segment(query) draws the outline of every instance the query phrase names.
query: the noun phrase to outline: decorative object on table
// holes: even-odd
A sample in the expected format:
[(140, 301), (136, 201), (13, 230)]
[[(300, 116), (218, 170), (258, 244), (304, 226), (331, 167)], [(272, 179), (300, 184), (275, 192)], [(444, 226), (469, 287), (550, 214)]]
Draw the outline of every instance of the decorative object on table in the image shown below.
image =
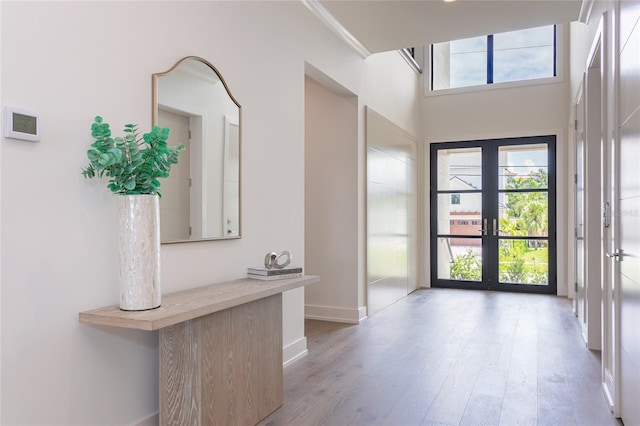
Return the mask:
[(250, 278), (266, 281), (281, 279), (302, 277), (303, 273), (303, 269), (300, 267), (288, 267), (292, 259), (291, 253), (287, 251), (283, 251), (279, 253), (275, 252), (267, 253), (264, 260), (264, 267), (253, 267), (247, 268), (247, 276)]
[(295, 278), (303, 276), (303, 269), (300, 267), (289, 267), (278, 269), (270, 269), (259, 267), (254, 267), (250, 268), (247, 268), (247, 277), (262, 280), (273, 280), (278, 279)]
[(101, 177), (105, 176), (109, 178), (108, 188), (118, 196), (119, 226), (120, 288), (120, 309), (125, 310), (144, 310), (156, 308), (161, 304), (160, 269), (160, 254), (159, 189), (160, 185), (159, 178), (165, 178), (169, 175), (171, 164), (177, 164), (179, 153), (186, 148), (182, 145), (171, 148), (166, 144), (170, 129), (153, 126), (152, 131), (139, 137), (137, 125), (127, 123), (124, 127), (125, 136), (112, 138), (109, 124), (105, 123), (100, 116), (96, 116), (91, 128), (91, 136), (95, 139), (87, 153), (90, 164), (81, 171), (85, 178)]
[(288, 251), (283, 251), (279, 253), (271, 252), (266, 254), (264, 262), (265, 269), (281, 269), (289, 265), (292, 259), (292, 254)]
[[(247, 277), (249, 278), (266, 281), (295, 278), (302, 277), (303, 275), (302, 268), (296, 268), (276, 270), (280, 273), (275, 274), (271, 273), (263, 274), (265, 273), (256, 273), (255, 269), (259, 268), (248, 268)], [(274, 271), (273, 269), (268, 271)]]

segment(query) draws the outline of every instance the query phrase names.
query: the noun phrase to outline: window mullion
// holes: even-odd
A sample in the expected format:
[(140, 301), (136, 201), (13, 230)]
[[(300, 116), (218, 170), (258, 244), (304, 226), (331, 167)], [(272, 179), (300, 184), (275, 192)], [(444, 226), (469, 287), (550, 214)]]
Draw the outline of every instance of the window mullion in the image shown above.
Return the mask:
[(553, 27), (553, 76), (556, 77), (557, 75), (557, 27), (555, 24)]
[(487, 84), (493, 84), (493, 66), (494, 50), (493, 35), (488, 35), (487, 38)]

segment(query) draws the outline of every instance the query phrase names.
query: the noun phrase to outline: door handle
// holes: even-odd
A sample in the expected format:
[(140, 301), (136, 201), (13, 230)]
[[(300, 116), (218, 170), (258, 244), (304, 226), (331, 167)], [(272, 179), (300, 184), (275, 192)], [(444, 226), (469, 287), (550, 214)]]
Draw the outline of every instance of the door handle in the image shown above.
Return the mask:
[(611, 253), (612, 252), (607, 252), (606, 255), (609, 258), (611, 258), (620, 262), (621, 261), (623, 260), (623, 255), (624, 257), (623, 250), (621, 249), (617, 249), (615, 252)]
[(498, 220), (494, 218), (493, 221), (493, 236), (498, 236), (499, 232), (497, 221)]
[(488, 224), (488, 220), (485, 218), (483, 221), (483, 228), (481, 229), (480, 230), (483, 236), (484, 235), (488, 235), (488, 230), (487, 228)]

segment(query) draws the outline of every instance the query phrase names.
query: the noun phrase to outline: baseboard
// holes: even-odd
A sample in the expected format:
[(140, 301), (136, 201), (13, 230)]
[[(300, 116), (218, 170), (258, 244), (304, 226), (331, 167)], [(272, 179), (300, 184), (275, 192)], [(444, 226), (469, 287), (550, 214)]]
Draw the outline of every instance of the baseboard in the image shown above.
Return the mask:
[(139, 420), (131, 424), (133, 425), (130, 426), (157, 426), (159, 423), (159, 413), (156, 413), (149, 416)]
[(289, 365), (302, 358), (308, 354), (307, 343), (306, 337), (303, 337), (284, 347), (283, 348), (283, 368)]
[(357, 324), (367, 317), (367, 310), (364, 306), (357, 309), (326, 306), (310, 305), (305, 305), (305, 318), (308, 319)]

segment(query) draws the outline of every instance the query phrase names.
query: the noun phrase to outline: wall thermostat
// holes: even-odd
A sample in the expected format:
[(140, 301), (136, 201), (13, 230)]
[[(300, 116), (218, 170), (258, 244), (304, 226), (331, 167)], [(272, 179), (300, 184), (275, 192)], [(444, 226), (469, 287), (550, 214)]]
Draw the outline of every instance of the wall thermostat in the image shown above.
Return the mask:
[(4, 121), (3, 125), (5, 137), (35, 142), (40, 140), (39, 125), (39, 119), (36, 113), (21, 109), (10, 107), (4, 107)]

